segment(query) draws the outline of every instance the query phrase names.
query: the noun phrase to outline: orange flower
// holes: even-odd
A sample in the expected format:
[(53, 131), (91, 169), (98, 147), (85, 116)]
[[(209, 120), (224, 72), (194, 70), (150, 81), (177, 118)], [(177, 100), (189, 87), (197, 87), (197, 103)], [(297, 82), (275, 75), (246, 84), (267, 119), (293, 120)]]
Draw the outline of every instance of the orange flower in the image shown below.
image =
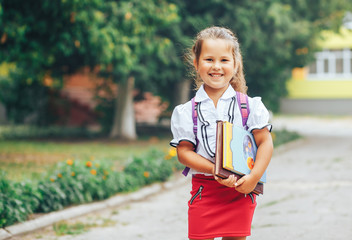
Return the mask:
[(60, 178), (62, 178), (62, 174), (60, 173), (59, 172), (57, 176)]
[(91, 167), (92, 166), (92, 162), (91, 161), (87, 161), (86, 164), (87, 167)]
[(106, 175), (102, 176), (103, 180), (106, 180), (106, 176), (104, 176)]
[(177, 155), (177, 151), (175, 147), (173, 147), (169, 149), (169, 154), (171, 157), (175, 157)]
[(90, 172), (92, 175), (96, 175), (97, 173), (95, 169), (91, 169)]
[(73, 160), (71, 159), (67, 159), (66, 163), (71, 166), (73, 165)]
[(75, 176), (75, 172), (71, 172), (71, 176)]
[(145, 171), (143, 175), (144, 175), (145, 178), (149, 178), (150, 174), (148, 171)]
[(169, 149), (168, 153), (169, 154), (164, 157), (166, 158), (164, 159), (169, 160), (177, 155), (177, 151), (176, 148), (173, 147)]
[(56, 180), (54, 178), (50, 178), (50, 181), (53, 182)]

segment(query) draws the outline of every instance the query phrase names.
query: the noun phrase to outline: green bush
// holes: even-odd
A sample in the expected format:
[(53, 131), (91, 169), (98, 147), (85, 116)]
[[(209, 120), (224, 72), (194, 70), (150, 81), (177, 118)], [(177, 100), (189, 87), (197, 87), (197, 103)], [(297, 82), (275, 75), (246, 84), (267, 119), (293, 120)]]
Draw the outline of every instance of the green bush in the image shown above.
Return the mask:
[(99, 161), (74, 161), (69, 158), (66, 162), (62, 162), (58, 164), (53, 173), (52, 173), (39, 183), (39, 190), (43, 197), (41, 204), (39, 206), (38, 211), (49, 212), (49, 211), (61, 209), (68, 205), (91, 202), (97, 200), (105, 199), (115, 193), (125, 191), (125, 189), (117, 186), (117, 184), (112, 181), (119, 179), (119, 175), (124, 174), (121, 172), (113, 171), (107, 163)]
[(40, 202), (40, 196), (35, 185), (31, 182), (21, 182), (23, 183), (12, 182), (6, 179), (6, 176), (4, 172), (0, 172), (0, 227), (8, 226), (16, 222), (26, 220), (27, 216), (32, 213), (34, 209), (36, 209)]
[(38, 189), (40, 196), (41, 194), (40, 204), (39, 204), (37, 209), (34, 210), (37, 212), (46, 212), (55, 211), (63, 208), (64, 206), (64, 199), (66, 198), (66, 194), (65, 194), (63, 189), (61, 189), (59, 185), (55, 183), (46, 182), (42, 182), (38, 184)]
[(83, 127), (82, 128), (72, 127), (48, 126), (50, 127), (39, 127), (31, 125), (10, 125), (8, 126), (0, 126), (0, 140), (31, 139), (41, 139), (43, 138), (48, 139), (52, 138), (59, 139), (66, 139), (74, 137), (79, 138), (83, 137), (86, 138), (91, 138), (100, 136), (102, 134), (99, 132), (94, 132), (87, 129)]
[(2, 227), (26, 220), (29, 214), (33, 213), (48, 212), (59, 210), (67, 206), (90, 202), (105, 199), (117, 193), (135, 190), (147, 184), (160, 181), (165, 181), (173, 172), (182, 168), (176, 159), (176, 154), (174, 148), (166, 155), (162, 152), (155, 150), (150, 151), (143, 158), (139, 157), (134, 157), (131, 162), (126, 165), (124, 171), (118, 171), (114, 170), (111, 162), (92, 160), (85, 161), (69, 159), (63, 162), (58, 163), (53, 170), (37, 182), (26, 182), (20, 183), (9, 181), (3, 171), (0, 175), (0, 227)]
[(272, 132), (271, 135), (272, 133), (273, 142), (275, 147), (281, 145), (298, 139), (303, 137), (296, 132), (292, 132), (285, 129), (282, 129), (284, 130)]
[(127, 165), (124, 171), (125, 173), (135, 177), (139, 182), (140, 186), (154, 182), (159, 181), (164, 181), (170, 176), (173, 171), (173, 166), (171, 162), (166, 160), (164, 155), (154, 149), (153, 151), (149, 152), (145, 157), (141, 158), (135, 158), (131, 163)]

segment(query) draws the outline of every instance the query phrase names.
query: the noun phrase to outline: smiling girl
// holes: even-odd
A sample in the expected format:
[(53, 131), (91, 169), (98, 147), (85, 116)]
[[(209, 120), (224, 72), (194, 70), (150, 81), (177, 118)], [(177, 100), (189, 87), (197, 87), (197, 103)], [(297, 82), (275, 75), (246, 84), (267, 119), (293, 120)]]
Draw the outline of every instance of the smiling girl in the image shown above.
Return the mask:
[[(251, 193), (266, 169), (270, 161), (273, 149), (272, 139), (270, 134), (271, 126), (268, 122), (270, 115), (259, 97), (252, 98), (248, 97), (250, 112), (247, 123), (248, 130), (253, 134), (258, 148), (255, 165), (250, 173), (237, 180), (233, 175), (226, 179), (221, 179), (213, 175), (214, 169), (216, 133), (216, 120), (228, 121), (233, 118), (233, 124), (243, 127), (240, 109), (236, 103), (236, 91), (246, 93), (247, 88), (243, 72), (243, 64), (238, 41), (235, 35), (228, 29), (219, 27), (212, 27), (203, 30), (198, 34), (191, 52), (192, 62), (197, 75), (196, 79), (197, 91), (194, 100), (197, 106), (195, 110), (191, 101), (176, 107), (173, 112), (171, 120), (171, 127), (173, 138), (170, 144), (176, 147), (179, 161), (191, 169), (192, 183), (191, 197), (188, 203), (189, 208), (188, 215), (188, 235), (190, 239), (213, 239), (220, 236), (224, 240), (242, 240), (249, 236), (251, 231), (251, 224), (256, 204), (256, 198), (245, 197)], [(196, 111), (196, 123), (198, 131), (194, 131), (194, 119), (191, 114)]]

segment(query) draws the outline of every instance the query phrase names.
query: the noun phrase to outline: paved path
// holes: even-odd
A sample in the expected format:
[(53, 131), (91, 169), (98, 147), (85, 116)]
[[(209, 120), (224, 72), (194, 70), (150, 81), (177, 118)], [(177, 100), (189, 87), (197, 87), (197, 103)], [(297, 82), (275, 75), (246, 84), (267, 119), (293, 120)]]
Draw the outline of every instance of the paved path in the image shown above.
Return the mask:
[[(317, 239), (321, 240), (352, 239), (352, 118), (324, 119), (285, 117), (280, 117), (273, 120), (275, 128), (285, 128), (305, 133), (305, 138), (277, 148), (268, 170), (268, 182), (265, 186), (265, 194), (257, 198), (258, 204), (253, 221), (252, 236), (247, 239), (275, 240), (296, 239), (306, 240)], [(150, 197), (143, 201), (131, 203), (118, 208), (105, 210), (74, 219), (70, 223), (84, 222), (86, 224), (94, 224), (98, 227), (91, 228), (88, 232), (74, 236), (68, 235), (58, 237), (54, 235), (51, 227), (28, 235), (17, 237), (11, 239), (35, 239), (39, 237), (43, 239), (72, 240), (117, 240), (152, 240), (159, 239), (178, 240), (187, 239), (187, 209), (186, 202), (190, 196), (189, 194), (190, 186), (189, 179), (185, 178), (172, 188)]]

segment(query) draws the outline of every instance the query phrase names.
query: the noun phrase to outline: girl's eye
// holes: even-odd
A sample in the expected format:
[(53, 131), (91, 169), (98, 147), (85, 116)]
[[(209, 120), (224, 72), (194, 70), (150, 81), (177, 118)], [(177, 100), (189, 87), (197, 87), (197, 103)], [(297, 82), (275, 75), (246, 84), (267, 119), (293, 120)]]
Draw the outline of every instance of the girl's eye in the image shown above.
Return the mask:
[(222, 62), (226, 62), (230, 60), (227, 59), (223, 59)]
[(205, 60), (207, 61), (213, 61), (213, 60), (209, 58), (207, 59)]

